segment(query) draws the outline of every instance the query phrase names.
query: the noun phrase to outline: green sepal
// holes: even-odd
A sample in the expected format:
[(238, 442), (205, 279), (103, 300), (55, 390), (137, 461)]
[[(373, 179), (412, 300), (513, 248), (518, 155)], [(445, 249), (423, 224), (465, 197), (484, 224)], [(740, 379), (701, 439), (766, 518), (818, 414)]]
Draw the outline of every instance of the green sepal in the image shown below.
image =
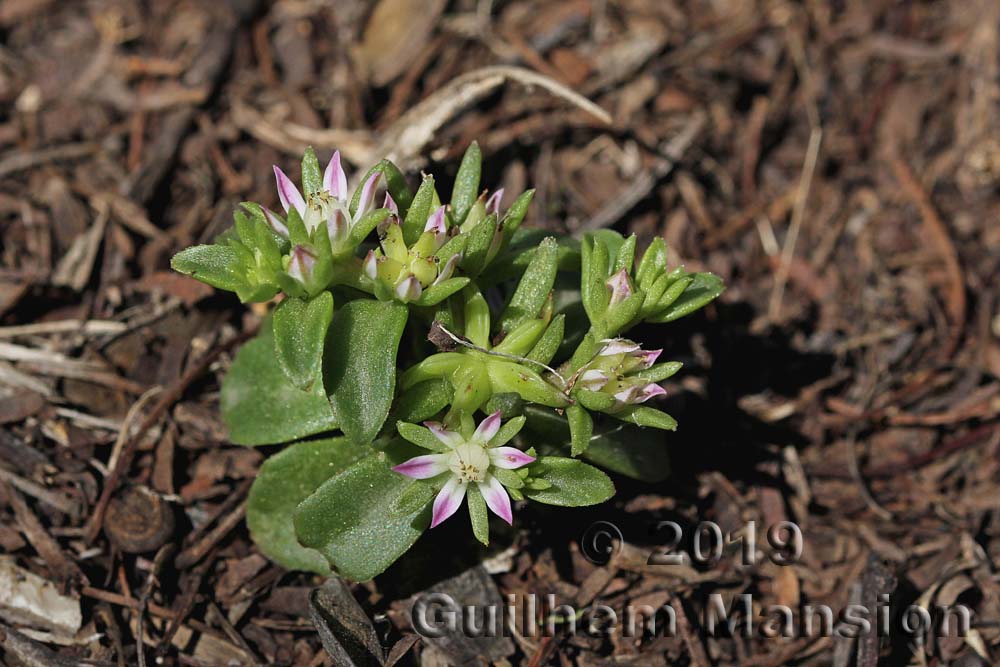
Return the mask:
[(613, 407), (615, 403), (615, 399), (612, 395), (601, 392), (596, 392), (584, 389), (578, 389), (573, 392), (573, 396), (581, 405), (589, 410), (603, 412)]
[(613, 274), (625, 269), (626, 273), (630, 273), (633, 265), (636, 243), (636, 235), (633, 234), (626, 238), (619, 248), (616, 254), (614, 265), (610, 273)]
[(444, 453), (450, 451), (448, 447), (442, 442), (426, 427), (415, 424), (399, 421), (396, 425), (397, 431), (401, 437), (410, 442), (425, 449), (440, 453)]
[(465, 220), (470, 210), (477, 198), (480, 181), (482, 156), (477, 142), (473, 141), (466, 150), (457, 173), (451, 199), (451, 211), (456, 225), (461, 225)]
[(578, 404), (572, 404), (566, 410), (566, 414), (570, 430), (571, 446), (571, 453), (574, 457), (584, 453), (589, 446), (593, 431), (593, 420), (589, 413), (585, 408)]
[(644, 295), (637, 290), (621, 302), (611, 307), (606, 311), (604, 329), (604, 336), (609, 337), (614, 337), (628, 329), (631, 323), (637, 319), (644, 302)]
[(430, 176), (425, 176), (412, 201), (402, 222), (402, 227), (404, 242), (409, 246), (416, 242), (423, 232), (432, 209), (433, 200), (435, 196), (434, 185), (434, 178)]
[(464, 253), (469, 239), (469, 234), (460, 234), (450, 238), (434, 255), (442, 265), (455, 254)]
[(649, 368), (644, 370), (639, 371), (634, 375), (648, 382), (658, 383), (672, 376), (680, 370), (683, 365), (681, 362), (672, 361), (670, 362), (664, 362), (656, 364)]
[(389, 217), (391, 213), (388, 209), (382, 208), (377, 208), (367, 213), (351, 228), (349, 236), (352, 247), (362, 243), (375, 228)]
[(640, 426), (672, 431), (676, 431), (677, 425), (676, 420), (668, 414), (657, 409), (642, 405), (630, 406), (611, 414), (617, 419)]
[(499, 468), (493, 468), (490, 473), (509, 491), (523, 488), (525, 484), (524, 480), (519, 476), (515, 470)]
[(334, 307), (332, 293), (325, 291), (309, 301), (291, 297), (284, 299), (275, 309), (272, 319), (274, 333), (276, 358), (289, 381), (296, 386), (304, 390), (308, 390), (317, 377), (321, 369), (322, 356), (326, 333), (330, 323)]
[(489, 448), (494, 448), (504, 446), (520, 433), (526, 421), (525, 416), (521, 415), (512, 418), (502, 424), (500, 428), (488, 444)]
[(301, 164), (301, 169), (303, 194), (306, 199), (312, 194), (322, 190), (322, 174), (318, 159), (312, 147), (307, 147), (304, 153)]
[(288, 212), (286, 218), (286, 225), (289, 231), (290, 246), (301, 245), (311, 246), (311, 240), (308, 232), (301, 217), (296, 209), (293, 206)]
[(469, 484), (466, 495), (469, 514), (473, 533), (478, 541), (487, 546), (489, 545), (489, 527), (487, 507), (485, 500), (476, 484)]

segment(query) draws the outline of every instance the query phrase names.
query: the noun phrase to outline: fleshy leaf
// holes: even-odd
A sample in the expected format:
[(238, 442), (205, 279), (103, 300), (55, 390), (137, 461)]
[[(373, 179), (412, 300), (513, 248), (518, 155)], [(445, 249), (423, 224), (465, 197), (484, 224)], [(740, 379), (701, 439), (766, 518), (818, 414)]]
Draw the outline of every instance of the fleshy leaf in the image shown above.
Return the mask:
[(423, 232), (428, 218), (431, 212), (434, 198), (434, 177), (426, 176), (415, 194), (402, 223), (403, 239), (408, 246), (416, 242)]
[(477, 142), (473, 141), (465, 152), (456, 177), (451, 200), (451, 206), (455, 224), (459, 226), (463, 223), (479, 194), (478, 190), (480, 181), (482, 156)]
[(300, 543), (321, 553), (341, 576), (353, 581), (367, 581), (380, 574), (413, 545), (429, 523), (429, 513), (425, 507), (408, 514), (397, 514), (393, 510), (399, 496), (414, 483), (390, 468), (421, 451), (407, 443), (397, 442), (382, 451), (372, 452), (320, 486), (316, 491), (298, 506), (294, 516), (295, 531)]
[(554, 284), (557, 267), (557, 257), (558, 245), (554, 237), (547, 237), (538, 247), (500, 319), (500, 330), (509, 332), (524, 321), (537, 317), (539, 312), (547, 300)]
[(229, 428), (231, 442), (243, 445), (262, 445), (286, 442), (337, 428), (337, 422), (320, 381), (315, 382), (311, 390), (307, 392), (295, 387), (287, 378), (276, 358), (273, 331), (270, 321), (265, 321), (258, 336), (244, 345), (237, 354), (222, 384), (220, 403), (222, 418)]
[(593, 431), (593, 420), (587, 410), (578, 404), (573, 404), (567, 408), (566, 413), (570, 430), (571, 448), (571, 455), (577, 456), (585, 452), (589, 446)]
[(641, 426), (673, 431), (677, 429), (677, 422), (673, 417), (666, 413), (651, 407), (640, 405), (627, 407), (620, 412), (614, 413), (615, 417), (621, 420)]
[(328, 575), (330, 571), (327, 561), (317, 551), (301, 546), (296, 538), (292, 519), (295, 508), (322, 484), (367, 454), (367, 450), (356, 446), (345, 438), (339, 437), (295, 443), (266, 460), (259, 470), (250, 491), (247, 503), (246, 520), (253, 539), (264, 554), (282, 566), (291, 570), (302, 570)]
[(358, 443), (369, 443), (376, 437), (389, 412), (394, 394), (397, 349), (407, 318), (408, 309), (403, 304), (363, 299), (349, 302), (337, 310), (333, 317), (323, 360), (324, 380), (329, 398), (344, 434)]
[(424, 289), (419, 298), (412, 303), (416, 306), (434, 306), (462, 289), (469, 284), (470, 279), (465, 277), (454, 277), (437, 284)]
[(488, 547), (489, 541), (489, 531), (487, 505), (477, 485), (470, 483), (467, 493), (467, 502), (473, 533), (477, 540)]
[(396, 426), (399, 434), (405, 439), (413, 444), (432, 451), (442, 453), (450, 451), (448, 447), (431, 432), (428, 428), (415, 424), (399, 421)]
[(245, 270), (240, 261), (238, 254), (231, 246), (217, 245), (201, 245), (190, 247), (174, 255), (171, 261), (171, 266), (174, 270), (217, 288), (235, 292), (246, 285)]
[(273, 320), (276, 356), (279, 364), (289, 380), (300, 389), (308, 390), (321, 369), (322, 355), (327, 331), (333, 312), (333, 300), (331, 292), (325, 291), (309, 301), (291, 297), (282, 301), (274, 311)]
[(649, 322), (660, 323), (669, 322), (692, 313), (708, 304), (720, 295), (725, 289), (723, 281), (716, 275), (709, 273), (696, 273), (692, 283), (688, 286), (677, 300), (664, 312), (650, 319)]
[(568, 507), (577, 507), (599, 504), (611, 498), (615, 492), (614, 485), (608, 476), (600, 470), (577, 459), (552, 456), (540, 457), (531, 467), (531, 476), (539, 478), (551, 485), (544, 489), (531, 489), (529, 484), (522, 492), (529, 499), (547, 504)]
[(405, 422), (419, 422), (431, 418), (446, 407), (450, 403), (453, 393), (450, 382), (443, 378), (424, 381), (402, 392), (393, 406), (393, 414), (396, 419)]

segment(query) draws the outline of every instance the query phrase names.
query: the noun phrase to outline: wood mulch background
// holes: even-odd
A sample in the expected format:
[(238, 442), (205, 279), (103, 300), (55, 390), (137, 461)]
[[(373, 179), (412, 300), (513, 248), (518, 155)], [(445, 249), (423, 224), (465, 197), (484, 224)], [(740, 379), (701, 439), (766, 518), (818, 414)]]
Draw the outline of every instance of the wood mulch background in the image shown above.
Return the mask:
[[(1000, 195), (1000, 2), (573, 0), (421, 0), (258, 1), (4, 0), (0, 2), (0, 553), (0, 655), (10, 665), (334, 665), (313, 626), (308, 593), (321, 579), (283, 571), (258, 554), (242, 520), (246, 493), (265, 452), (230, 445), (218, 416), (218, 388), (236, 347), (254, 332), (264, 311), (168, 271), (171, 253), (222, 232), (240, 200), (277, 205), (270, 165), (293, 169), (303, 146), (340, 150), (355, 169), (392, 154), (414, 177), (422, 167), (448, 182), (467, 143), (477, 138), (485, 151), (485, 184), (538, 189), (528, 223), (575, 232), (603, 227), (666, 239), (677, 262), (720, 274), (730, 287), (718, 304), (659, 333), (639, 332), (685, 363), (665, 405), (682, 427), (666, 440), (676, 472), (659, 486), (621, 480), (613, 502), (585, 510), (524, 509), (490, 549), (490, 575), (472, 582), (486, 597), (549, 593), (576, 605), (671, 605), (680, 613), (676, 634), (520, 636), (478, 644), (414, 641), (406, 618), (410, 597), (481, 557), (464, 524), (423, 539), (413, 555), (382, 577), (351, 590), (398, 664), (556, 666), (861, 665), (989, 665), (1000, 648)], [(835, 610), (891, 592), (894, 606), (964, 604), (974, 612), (971, 633), (915, 643), (906, 638), (711, 636), (702, 625), (711, 593), (728, 601), (750, 592), (756, 605), (828, 604)], [(648, 565), (670, 536), (649, 527), (676, 520), (689, 535), (704, 520), (734, 534), (754, 520), (762, 553), (772, 552), (766, 529), (787, 520), (801, 527), (805, 550), (796, 564), (743, 563), (735, 540), (715, 562)], [(38, 580), (52, 596), (44, 618), (24, 618), (2, 586)], [(604, 565), (585, 557), (595, 520), (615, 525), (624, 538)], [(609, 125), (572, 93), (591, 99), (612, 117)]]

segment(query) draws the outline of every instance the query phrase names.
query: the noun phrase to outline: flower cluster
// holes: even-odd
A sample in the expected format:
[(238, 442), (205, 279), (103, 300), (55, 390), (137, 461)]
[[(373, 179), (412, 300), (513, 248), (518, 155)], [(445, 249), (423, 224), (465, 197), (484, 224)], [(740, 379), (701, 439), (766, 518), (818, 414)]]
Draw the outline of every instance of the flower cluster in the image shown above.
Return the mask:
[(482, 155), (473, 143), (462, 158), (449, 199), (442, 199), (433, 176), (425, 174), (414, 191), (395, 164), (384, 159), (359, 178), (353, 193), (339, 151), (323, 167), (311, 149), (304, 154), (299, 185), (275, 165), (276, 205), (241, 203), (232, 227), (209, 244), (184, 249), (171, 260), (174, 269), (237, 295), (242, 302), (275, 302), (258, 335), (237, 353), (219, 396), (231, 441), (250, 446), (292, 443), (264, 463), (250, 493), (246, 518), (261, 550), (288, 568), (337, 573), (357, 581), (372, 578), (405, 553), (425, 529), (438, 526), (466, 503), (474, 537), (487, 544), (490, 512), (511, 525), (514, 500), (573, 507), (604, 502), (615, 492), (611, 478), (592, 464), (649, 481), (662, 480), (669, 468), (659, 434), (677, 427), (671, 416), (654, 406), (667, 391), (659, 384), (678, 371), (680, 363), (659, 361), (662, 349), (647, 350), (623, 335), (638, 323), (665, 323), (701, 308), (722, 293), (722, 281), (710, 274), (669, 268), (664, 240), (655, 238), (636, 263), (637, 240), (606, 229), (576, 240), (523, 226), (534, 191), (523, 192), (502, 211), (505, 191), (480, 189)]

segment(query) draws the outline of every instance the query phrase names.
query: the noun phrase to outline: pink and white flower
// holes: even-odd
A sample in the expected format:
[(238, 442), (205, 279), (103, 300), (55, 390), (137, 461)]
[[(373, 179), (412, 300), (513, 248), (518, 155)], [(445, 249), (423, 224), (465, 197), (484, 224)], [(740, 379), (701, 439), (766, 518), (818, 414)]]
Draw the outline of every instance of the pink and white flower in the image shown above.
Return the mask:
[[(335, 250), (339, 249), (354, 225), (372, 209), (376, 189), (381, 176), (380, 172), (373, 173), (363, 184), (358, 206), (352, 217), (349, 208), (350, 204), (346, 174), (342, 166), (339, 151), (335, 151), (323, 174), (322, 189), (304, 196), (285, 173), (277, 166), (273, 167), (280, 202), (286, 214), (295, 209), (310, 235), (321, 225), (326, 224), (330, 241)], [(272, 227), (278, 229), (272, 221)]]
[(449, 451), (441, 453), (418, 456), (394, 467), (394, 471), (415, 479), (426, 479), (440, 476), (446, 481), (434, 500), (431, 527), (435, 527), (455, 513), (461, 505), (470, 484), (475, 484), (490, 510), (509, 524), (513, 522), (510, 498), (503, 484), (490, 472), (495, 469), (516, 469), (533, 462), (535, 458), (514, 447), (506, 446), (490, 447), (490, 442), (499, 431), (501, 423), (499, 410), (486, 418), (478, 425), (472, 436), (467, 439), (459, 433), (445, 429), (442, 425), (432, 422), (424, 423), (430, 431)]

